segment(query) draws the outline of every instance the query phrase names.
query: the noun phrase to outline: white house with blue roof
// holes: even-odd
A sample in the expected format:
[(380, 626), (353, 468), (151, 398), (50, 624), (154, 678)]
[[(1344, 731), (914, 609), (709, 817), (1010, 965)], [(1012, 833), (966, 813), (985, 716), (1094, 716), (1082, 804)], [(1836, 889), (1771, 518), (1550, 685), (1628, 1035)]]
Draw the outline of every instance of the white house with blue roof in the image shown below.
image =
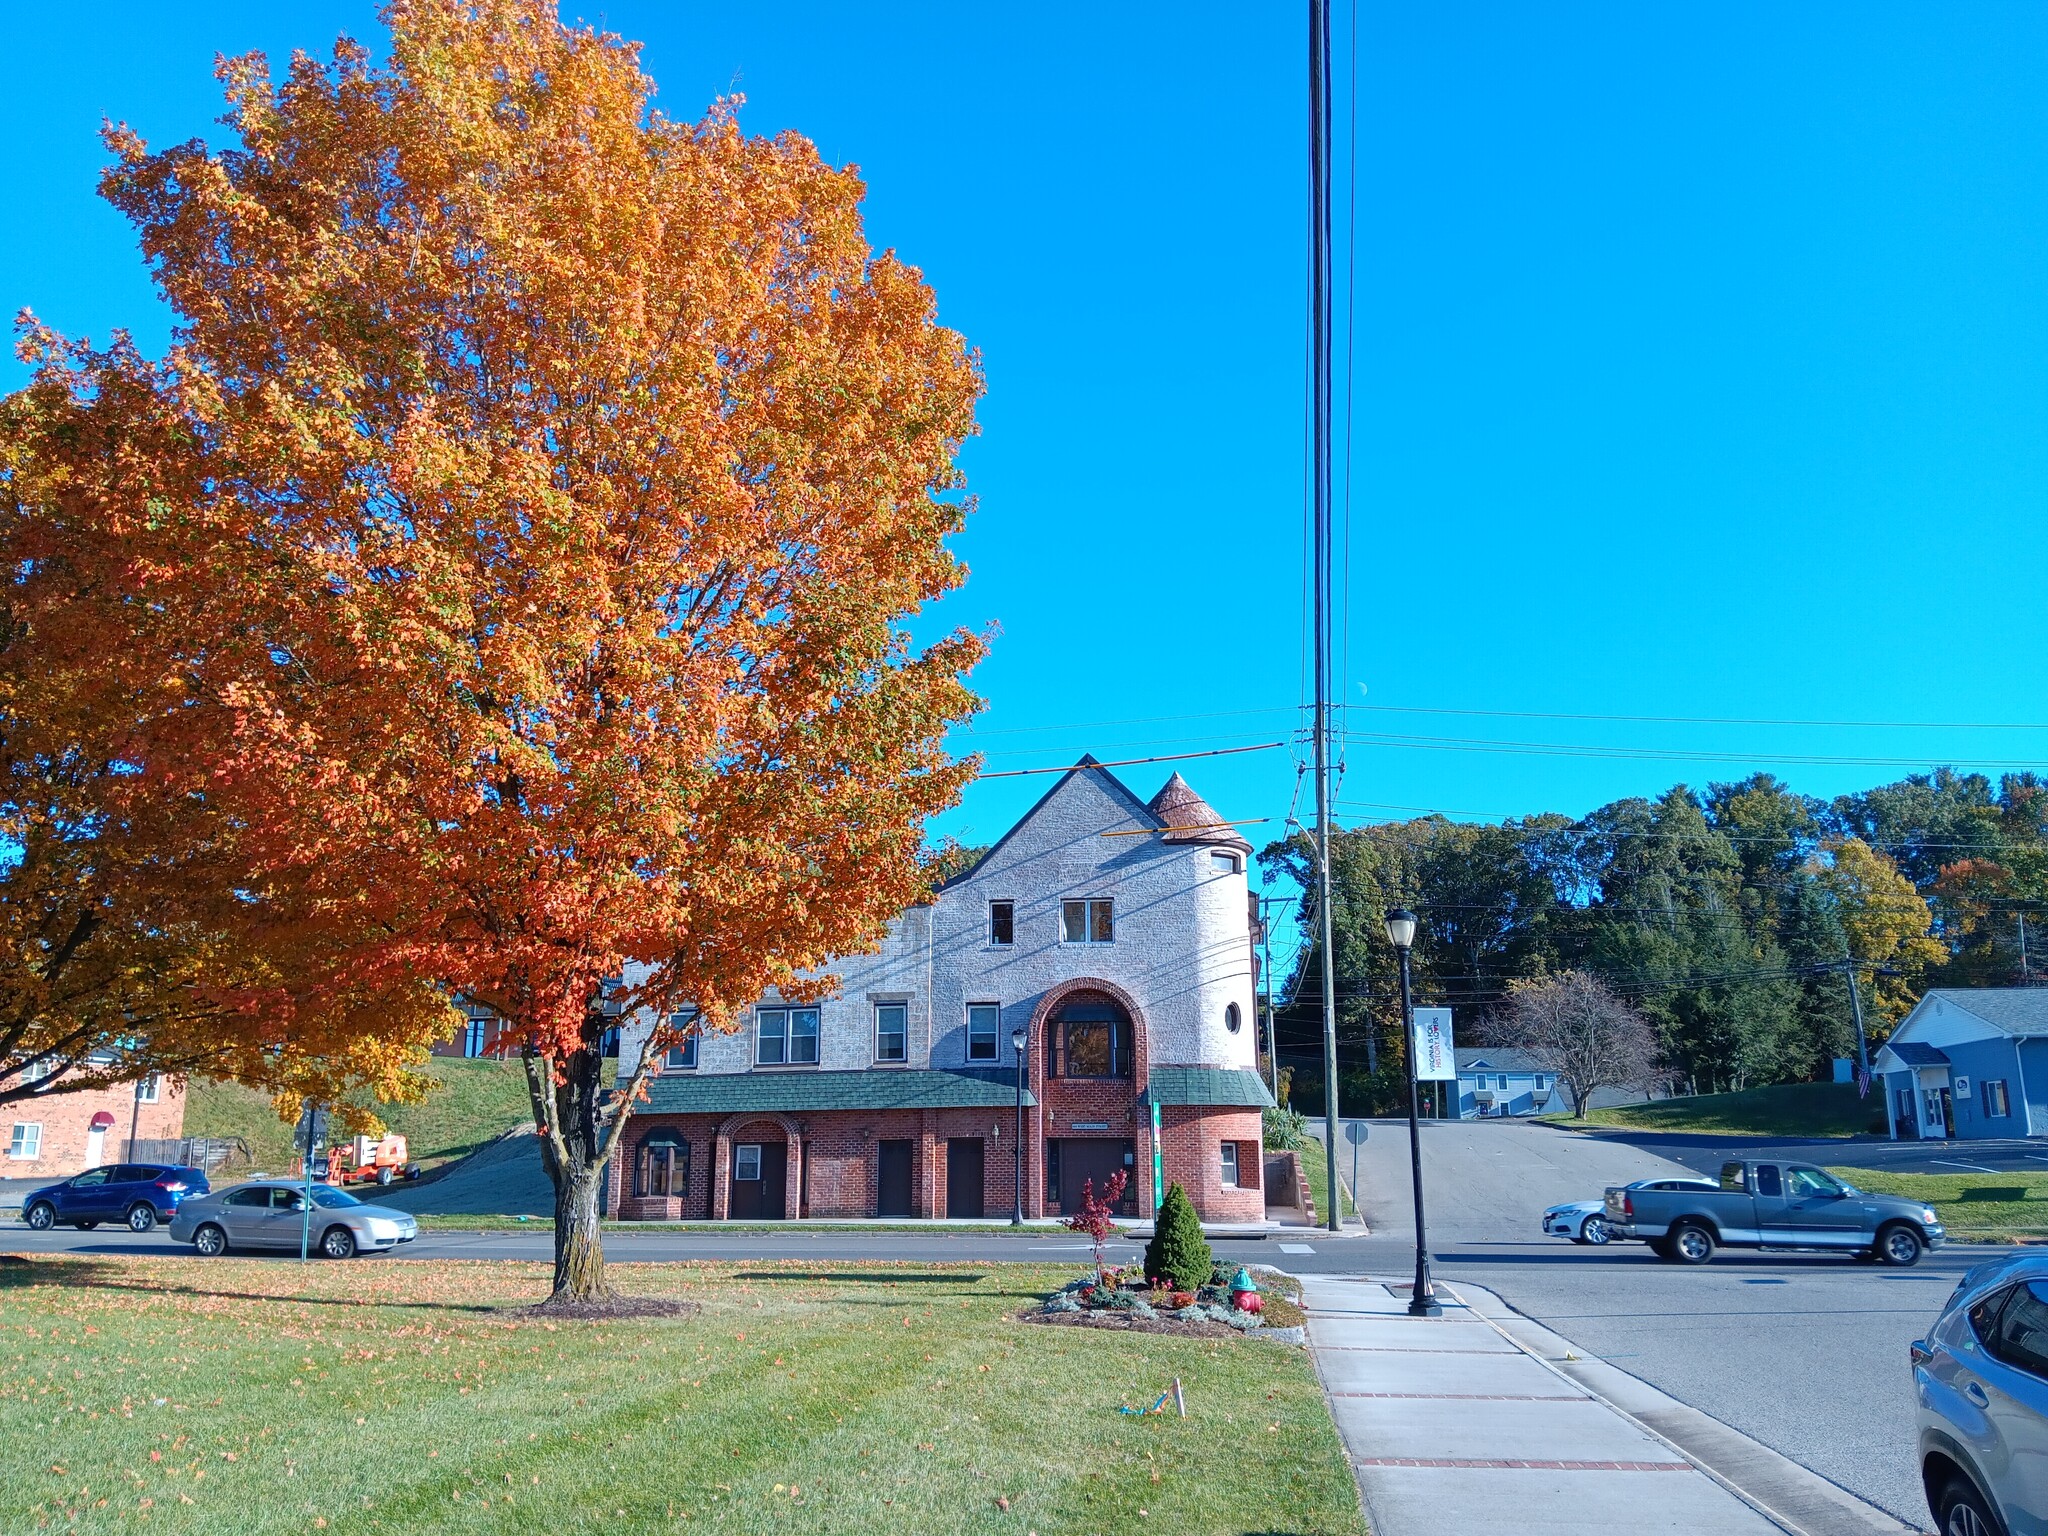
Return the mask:
[(1873, 1075), (1884, 1086), (1889, 1132), (1894, 1139), (1985, 1139), (2048, 1136), (2048, 988), (1946, 989), (1931, 989), (1897, 1027), (1872, 1062)]

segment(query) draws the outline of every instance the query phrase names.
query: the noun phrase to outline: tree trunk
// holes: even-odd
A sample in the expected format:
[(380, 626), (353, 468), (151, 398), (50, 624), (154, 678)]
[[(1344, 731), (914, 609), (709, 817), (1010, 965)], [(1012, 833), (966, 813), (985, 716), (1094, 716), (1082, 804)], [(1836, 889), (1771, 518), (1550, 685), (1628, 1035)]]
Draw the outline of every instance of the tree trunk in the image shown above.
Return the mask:
[(572, 1146), (572, 1169), (555, 1177), (554, 1238), (554, 1270), (551, 1300), (574, 1301), (597, 1301), (610, 1298), (600, 1227), (599, 1196), (603, 1178), (603, 1164), (575, 1158)]
[(580, 1303), (610, 1300), (614, 1294), (607, 1281), (600, 1226), (600, 1194), (610, 1142), (601, 1110), (603, 1063), (596, 1039), (586, 1039), (582, 1048), (552, 1060), (530, 1054), (527, 1067), (544, 1162), (554, 1187), (554, 1273), (550, 1301)]

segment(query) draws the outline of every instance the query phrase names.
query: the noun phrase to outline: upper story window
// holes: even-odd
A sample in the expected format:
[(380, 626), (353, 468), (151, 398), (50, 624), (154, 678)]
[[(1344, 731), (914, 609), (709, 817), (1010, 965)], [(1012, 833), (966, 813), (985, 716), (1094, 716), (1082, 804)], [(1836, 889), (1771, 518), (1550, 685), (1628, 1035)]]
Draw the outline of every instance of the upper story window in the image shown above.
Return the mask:
[(1118, 1007), (1082, 1004), (1063, 1008), (1047, 1032), (1051, 1076), (1069, 1078), (1127, 1078), (1133, 1073), (1132, 1030), (1129, 1020)]
[(681, 1035), (680, 1040), (670, 1045), (664, 1056), (663, 1067), (669, 1070), (694, 1070), (698, 1063), (698, 1033), (695, 1025), (697, 1009), (687, 1008), (670, 1015), (669, 1027)]
[(1239, 1006), (1235, 1001), (1226, 1005), (1224, 1022), (1228, 1031), (1234, 1034), (1241, 1030), (1242, 1018)]
[(988, 942), (995, 946), (1008, 946), (1014, 943), (1015, 912), (1013, 901), (990, 901), (989, 908)]
[(1000, 1015), (1000, 1006), (993, 1003), (974, 1003), (968, 1005), (967, 1036), (967, 1059), (971, 1062), (985, 1061), (992, 1062), (998, 1059), (998, 1034)]
[(1224, 851), (1211, 851), (1210, 860), (1213, 869), (1220, 873), (1236, 874), (1242, 871), (1241, 858), (1236, 853)]
[(137, 1082), (135, 1095), (138, 1103), (151, 1104), (159, 1102), (161, 1085), (160, 1077), (156, 1074), (151, 1074)]
[(875, 1004), (875, 1060), (879, 1063), (900, 1063), (907, 1060), (907, 1005), (899, 1001)]
[(819, 1059), (819, 1011), (815, 1008), (763, 1008), (758, 1015), (756, 1062), (762, 1065), (815, 1065)]
[(1062, 905), (1062, 938), (1064, 942), (1097, 944), (1114, 942), (1113, 903), (1109, 898), (1063, 900)]

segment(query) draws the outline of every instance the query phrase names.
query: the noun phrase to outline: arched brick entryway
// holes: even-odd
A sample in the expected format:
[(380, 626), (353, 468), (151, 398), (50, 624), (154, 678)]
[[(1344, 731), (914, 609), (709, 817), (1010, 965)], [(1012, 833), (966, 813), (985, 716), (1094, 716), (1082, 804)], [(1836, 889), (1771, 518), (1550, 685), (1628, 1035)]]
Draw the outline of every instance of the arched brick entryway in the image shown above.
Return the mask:
[[(1141, 1214), (1152, 1210), (1150, 1125), (1139, 1104), (1147, 1082), (1149, 1056), (1147, 1023), (1142, 1008), (1126, 990), (1106, 979), (1083, 976), (1060, 983), (1045, 991), (1034, 1008), (1030, 1025), (1028, 1082), (1038, 1107), (1027, 1112), (1027, 1216), (1056, 1214), (1045, 1195), (1047, 1138), (1062, 1139), (1074, 1134), (1129, 1139), (1137, 1153), (1128, 1197)], [(1047, 1031), (1067, 1005), (1092, 999), (1114, 1004), (1128, 1018), (1131, 1029), (1131, 1076), (1127, 1079), (1048, 1080)], [(1074, 1132), (1076, 1123), (1105, 1127), (1098, 1131)]]
[(771, 1112), (745, 1112), (729, 1116), (719, 1127), (713, 1146), (712, 1220), (731, 1220), (733, 1146), (756, 1141), (767, 1143), (772, 1139), (766, 1135), (747, 1135), (743, 1132), (779, 1130), (785, 1151), (783, 1219), (796, 1219), (801, 1213), (802, 1169), (802, 1136), (798, 1124), (787, 1116)]

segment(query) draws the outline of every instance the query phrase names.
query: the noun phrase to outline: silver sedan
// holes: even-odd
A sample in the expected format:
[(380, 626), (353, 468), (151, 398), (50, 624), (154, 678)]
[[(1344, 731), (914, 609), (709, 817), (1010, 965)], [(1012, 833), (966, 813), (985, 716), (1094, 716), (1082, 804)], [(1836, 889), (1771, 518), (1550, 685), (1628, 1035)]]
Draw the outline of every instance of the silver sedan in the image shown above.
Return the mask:
[(363, 1202), (341, 1189), (315, 1183), (309, 1221), (304, 1188), (296, 1183), (263, 1181), (247, 1183), (180, 1204), (168, 1231), (173, 1241), (190, 1242), (201, 1256), (217, 1256), (233, 1249), (298, 1249), (303, 1235), (311, 1249), (330, 1259), (345, 1259), (362, 1252), (389, 1251), (417, 1237), (417, 1220), (409, 1213)]

